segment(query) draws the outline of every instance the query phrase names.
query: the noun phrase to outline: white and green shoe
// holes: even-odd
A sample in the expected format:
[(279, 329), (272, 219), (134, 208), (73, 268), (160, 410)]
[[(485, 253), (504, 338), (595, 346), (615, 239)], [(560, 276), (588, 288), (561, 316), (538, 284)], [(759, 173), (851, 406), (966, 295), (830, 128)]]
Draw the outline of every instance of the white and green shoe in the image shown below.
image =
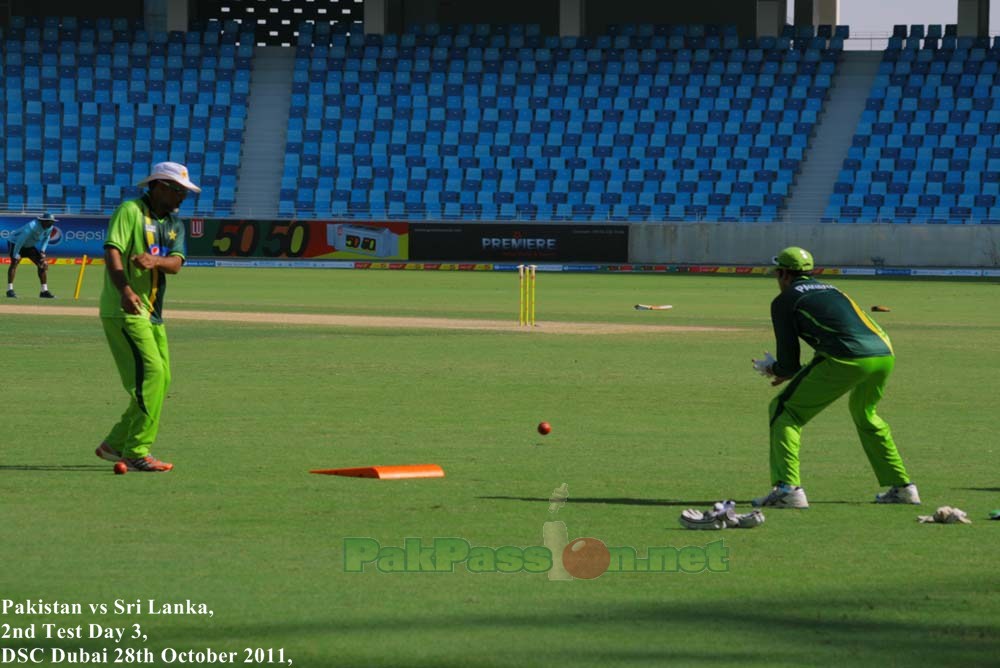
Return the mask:
[(751, 503), (755, 507), (788, 508), (803, 509), (807, 509), (809, 506), (805, 492), (801, 487), (788, 485), (783, 482), (778, 485), (774, 486), (769, 494), (765, 496), (754, 498)]
[(875, 503), (884, 504), (903, 504), (920, 505), (921, 501), (916, 485), (910, 483), (903, 486), (893, 486), (885, 492), (877, 494), (875, 498)]

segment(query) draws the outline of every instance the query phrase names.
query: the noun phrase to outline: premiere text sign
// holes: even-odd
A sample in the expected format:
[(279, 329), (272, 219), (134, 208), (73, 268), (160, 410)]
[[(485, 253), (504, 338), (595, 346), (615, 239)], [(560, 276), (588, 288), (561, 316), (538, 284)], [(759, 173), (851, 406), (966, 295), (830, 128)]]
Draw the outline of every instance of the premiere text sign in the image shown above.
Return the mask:
[(412, 224), (410, 228), (410, 260), (461, 261), (626, 262), (628, 258), (628, 227), (612, 225), (500, 224)]

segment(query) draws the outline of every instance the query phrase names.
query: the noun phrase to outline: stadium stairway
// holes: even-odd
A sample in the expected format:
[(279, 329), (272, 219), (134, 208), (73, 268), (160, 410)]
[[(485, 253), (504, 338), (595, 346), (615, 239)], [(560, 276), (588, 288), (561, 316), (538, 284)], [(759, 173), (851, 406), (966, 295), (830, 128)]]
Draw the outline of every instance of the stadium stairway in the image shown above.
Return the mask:
[(235, 214), (241, 217), (271, 217), (276, 216), (283, 162), (274, 156), (284, 156), (295, 58), (295, 50), (284, 47), (257, 47), (253, 77), (249, 102), (243, 152), (236, 193)]
[(839, 68), (834, 77), (830, 98), (816, 128), (812, 146), (805, 156), (798, 179), (790, 192), (786, 218), (790, 223), (815, 223), (820, 221), (849, 148), (881, 60), (881, 52), (845, 51)]

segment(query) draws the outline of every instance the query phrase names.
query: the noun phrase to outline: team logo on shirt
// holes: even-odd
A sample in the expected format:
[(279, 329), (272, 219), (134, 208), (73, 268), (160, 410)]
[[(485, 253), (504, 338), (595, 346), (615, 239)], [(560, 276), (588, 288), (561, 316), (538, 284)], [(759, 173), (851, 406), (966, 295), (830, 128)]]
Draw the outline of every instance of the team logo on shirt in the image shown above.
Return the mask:
[(161, 250), (160, 245), (154, 244), (149, 247), (149, 254), (156, 256), (158, 256), (161, 254)]

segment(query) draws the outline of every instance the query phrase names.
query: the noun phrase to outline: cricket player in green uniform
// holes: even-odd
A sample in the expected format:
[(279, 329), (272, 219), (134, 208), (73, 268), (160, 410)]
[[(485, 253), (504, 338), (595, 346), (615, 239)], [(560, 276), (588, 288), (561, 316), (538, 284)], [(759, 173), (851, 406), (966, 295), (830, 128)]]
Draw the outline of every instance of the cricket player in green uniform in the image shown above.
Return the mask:
[(106, 269), (100, 304), (100, 315), (106, 337), (124, 387), (130, 396), (130, 404), (96, 451), (97, 456), (110, 461), (124, 461), (131, 471), (161, 472), (170, 471), (174, 465), (157, 459), (149, 453), (158, 433), (162, 405), (170, 382), (169, 349), (162, 314), (167, 274), (178, 274), (185, 260), (185, 233), (183, 224), (175, 214), (189, 191), (201, 192), (190, 180), (185, 166), (165, 161), (154, 166), (152, 174), (137, 185), (149, 187), (140, 198), (123, 202), (111, 216), (104, 245)]
[[(800, 483), (799, 456), (801, 429), (814, 417), (844, 394), (849, 393), (848, 407), (865, 452), (880, 484), (890, 489), (876, 496), (876, 503), (920, 503), (918, 490), (911, 482), (892, 437), (889, 425), (876, 414), (876, 406), (882, 397), (895, 360), (892, 345), (887, 335), (850, 297), (833, 286), (813, 278), (814, 261), (812, 255), (802, 248), (789, 247), (773, 258), (781, 293), (771, 303), (771, 317), (776, 339), (777, 359), (766, 354), (765, 359), (753, 361), (754, 369), (773, 380), (772, 385), (790, 384), (769, 404), (771, 490), (768, 495), (754, 499), (752, 505), (782, 508), (808, 508), (808, 501)], [(804, 368), (800, 363), (800, 338), (816, 350), (814, 358)]]

